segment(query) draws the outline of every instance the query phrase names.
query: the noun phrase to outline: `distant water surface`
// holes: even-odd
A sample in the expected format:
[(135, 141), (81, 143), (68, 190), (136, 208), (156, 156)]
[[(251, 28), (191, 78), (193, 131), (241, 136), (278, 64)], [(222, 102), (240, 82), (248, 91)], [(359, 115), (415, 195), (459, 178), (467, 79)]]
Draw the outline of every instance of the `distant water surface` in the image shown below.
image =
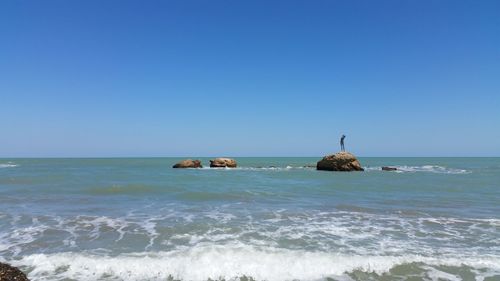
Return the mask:
[[(21, 267), (34, 280), (271, 280), (500, 280), (500, 158), (360, 158), (366, 172), (345, 173), (316, 171), (314, 165), (320, 158), (237, 158), (239, 169), (171, 169), (179, 158), (113, 159), (0, 159), (0, 260)], [(398, 166), (398, 172), (382, 172), (381, 166)]]

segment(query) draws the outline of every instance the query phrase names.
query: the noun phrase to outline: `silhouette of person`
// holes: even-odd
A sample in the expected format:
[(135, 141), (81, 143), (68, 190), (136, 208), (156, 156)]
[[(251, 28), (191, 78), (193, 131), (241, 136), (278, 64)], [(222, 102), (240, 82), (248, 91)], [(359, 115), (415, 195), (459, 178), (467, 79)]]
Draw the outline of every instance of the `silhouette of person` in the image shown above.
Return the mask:
[(345, 151), (344, 142), (344, 140), (346, 136), (344, 135), (343, 134), (340, 140), (341, 150), (341, 151)]

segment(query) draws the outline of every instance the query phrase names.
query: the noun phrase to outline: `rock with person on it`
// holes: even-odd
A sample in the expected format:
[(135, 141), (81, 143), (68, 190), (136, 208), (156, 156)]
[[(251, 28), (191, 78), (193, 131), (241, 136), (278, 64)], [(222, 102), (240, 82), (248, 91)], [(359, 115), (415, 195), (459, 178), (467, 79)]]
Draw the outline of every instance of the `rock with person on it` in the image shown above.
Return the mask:
[(395, 171), (398, 169), (395, 167), (391, 167), (385, 166), (381, 168), (383, 171)]
[(236, 168), (237, 166), (237, 164), (235, 160), (230, 158), (217, 158), (213, 160), (210, 160), (210, 167), (213, 168)]
[(186, 159), (174, 165), (173, 168), (202, 168), (202, 165), (200, 160), (198, 160)]
[(360, 163), (356, 157), (352, 153), (342, 151), (332, 155), (328, 155), (318, 162), (316, 166), (317, 170), (338, 171), (364, 171)]
[(4, 263), (0, 263), (0, 281), (30, 281), (27, 277), (22, 271), (17, 268)]

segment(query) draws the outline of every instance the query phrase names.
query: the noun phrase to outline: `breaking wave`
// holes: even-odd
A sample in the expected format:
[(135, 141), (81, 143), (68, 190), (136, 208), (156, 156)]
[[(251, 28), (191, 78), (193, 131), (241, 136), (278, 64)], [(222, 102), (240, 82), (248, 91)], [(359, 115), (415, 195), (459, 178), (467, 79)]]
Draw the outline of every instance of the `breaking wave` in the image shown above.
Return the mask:
[[(439, 174), (468, 174), (472, 172), (464, 169), (453, 168), (436, 165), (409, 166), (405, 165), (402, 165), (400, 166), (389, 166), (392, 167), (397, 168), (396, 173), (408, 173), (423, 172)], [(226, 168), (214, 168), (206, 167), (199, 169), (198, 168), (188, 169), (189, 170), (214, 171), (288, 171), (301, 170), (308, 171), (306, 170), (315, 171), (316, 169), (316, 165), (312, 165), (297, 166), (293, 166), (289, 165), (285, 166), (271, 166), (263, 167), (259, 166), (255, 167), (248, 167)], [(367, 166), (369, 167), (364, 167), (365, 171), (381, 171), (383, 166)]]
[(321, 280), (329, 277), (338, 280), (357, 280), (355, 273), (360, 272), (373, 275), (370, 280), (377, 280), (395, 269), (406, 272), (406, 276), (414, 275), (429, 280), (462, 280), (460, 274), (467, 270), (479, 281), (491, 276), (500, 277), (500, 258), (483, 256), (427, 257), (415, 255), (389, 256), (364, 256), (272, 248), (260, 248), (243, 245), (209, 245), (168, 252), (148, 252), (124, 254), (117, 256), (111, 256), (87, 253), (32, 254), (14, 262), (15, 265), (30, 268), (29, 277), (36, 280), (95, 280), (100, 278), (124, 280), (190, 280), (195, 281), (210, 280), (265, 280), (270, 281), (293, 280)]
[(285, 166), (267, 166), (247, 167), (225, 168), (215, 168), (205, 167), (200, 169), (194, 168), (194, 170), (204, 170), (221, 171), (219, 170), (228, 171), (280, 171), (293, 170), (316, 169), (316, 165), (294, 166), (289, 165)]
[(18, 165), (11, 162), (6, 162), (8, 163), (0, 163), (0, 168), (10, 168), (17, 167)]
[[(434, 165), (423, 165), (421, 166), (389, 166), (396, 168), (396, 173), (407, 173), (424, 172), (440, 174), (468, 174), (472, 172), (464, 169), (451, 168), (442, 166)], [(381, 171), (383, 167), (365, 167), (365, 171)]]

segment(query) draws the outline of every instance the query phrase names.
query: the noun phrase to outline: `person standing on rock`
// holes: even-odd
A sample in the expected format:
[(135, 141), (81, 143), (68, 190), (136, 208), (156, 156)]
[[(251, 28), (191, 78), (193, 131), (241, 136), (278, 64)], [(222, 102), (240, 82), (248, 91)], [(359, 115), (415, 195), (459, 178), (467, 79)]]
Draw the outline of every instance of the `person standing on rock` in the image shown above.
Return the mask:
[(341, 151), (345, 151), (344, 140), (346, 136), (344, 135), (342, 135), (340, 140), (341, 150)]

